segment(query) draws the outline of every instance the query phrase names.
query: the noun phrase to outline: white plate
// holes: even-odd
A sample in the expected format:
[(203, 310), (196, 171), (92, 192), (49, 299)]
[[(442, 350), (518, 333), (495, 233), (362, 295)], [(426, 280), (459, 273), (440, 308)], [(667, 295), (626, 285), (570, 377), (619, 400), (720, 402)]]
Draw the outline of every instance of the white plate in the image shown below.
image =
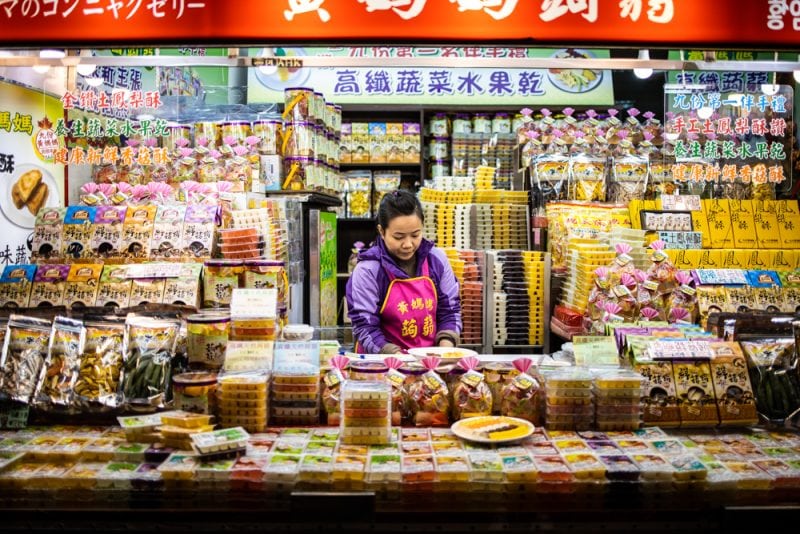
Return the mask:
[[(504, 416), (480, 416), (459, 420), (451, 426), (452, 433), (465, 440), (479, 443), (492, 444), (497, 444), (515, 442), (526, 438), (533, 434), (535, 428), (533, 424), (523, 419)], [(492, 438), (488, 434), (471, 429), (468, 425), (485, 422), (489, 425), (503, 425), (519, 427), (523, 430), (518, 436), (507, 438)]]
[(56, 207), (60, 206), (59, 192), (55, 180), (49, 171), (38, 165), (32, 164), (21, 164), (16, 167), (14, 172), (8, 179), (4, 179), (0, 185), (0, 207), (8, 220), (18, 226), (28, 229), (34, 229), (36, 216), (31, 213), (24, 204), (21, 209), (17, 209), (13, 202), (11, 193), (13, 186), (17, 181), (21, 175), (31, 170), (38, 169), (42, 174), (42, 182), (46, 184), (48, 188), (48, 197), (42, 207)]
[[(548, 78), (555, 87), (563, 91), (571, 93), (583, 93), (588, 92), (594, 89), (602, 82), (603, 74), (603, 70), (583, 69), (548, 69), (547, 74)], [(590, 51), (579, 49), (563, 49), (554, 53), (551, 57), (563, 59), (566, 58), (591, 58), (595, 56)], [(591, 73), (592, 79), (587, 78), (587, 72)]]
[(478, 353), (472, 350), (458, 347), (421, 347), (417, 348), (411, 348), (407, 350), (408, 353), (418, 358), (423, 358), (431, 355), (449, 359), (457, 359), (469, 356), (478, 356)]
[[(288, 88), (302, 86), (308, 79), (310, 72), (308, 68), (300, 68), (292, 72), (288, 72), (286, 79), (281, 79), (281, 69), (267, 69), (255, 68), (255, 76), (262, 85), (274, 91), (282, 91)], [(304, 49), (300, 48), (289, 48), (284, 50), (291, 52), (291, 54), (278, 56), (275, 48), (266, 48), (259, 51), (259, 56), (275, 56), (281, 58), (288, 58), (305, 55)]]

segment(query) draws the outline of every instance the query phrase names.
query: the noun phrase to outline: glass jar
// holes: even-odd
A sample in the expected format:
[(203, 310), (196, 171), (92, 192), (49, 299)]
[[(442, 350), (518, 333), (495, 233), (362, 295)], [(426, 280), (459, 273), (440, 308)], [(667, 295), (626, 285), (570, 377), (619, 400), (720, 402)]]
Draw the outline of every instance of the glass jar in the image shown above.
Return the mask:
[(230, 319), (228, 315), (194, 314), (187, 317), (187, 350), (188, 364), (190, 368), (196, 368), (217, 369), (221, 368), (224, 362), (226, 348), (230, 333)]
[(288, 282), (284, 261), (256, 260), (248, 260), (244, 262), (244, 287), (258, 289), (276, 289), (278, 293), (278, 303), (279, 307), (287, 304), (287, 290)]
[(383, 362), (365, 361), (351, 361), (349, 365), (349, 377), (351, 380), (372, 381), (384, 381), (389, 368)]
[(188, 372), (173, 376), (173, 400), (175, 409), (193, 413), (209, 415), (215, 413), (216, 401), (216, 394), (217, 374), (209, 372)]
[(451, 168), (448, 160), (432, 160), (430, 164), (429, 176), (432, 178), (443, 176), (449, 176), (451, 173)]
[(240, 287), (240, 278), (243, 272), (243, 262), (234, 260), (221, 260), (214, 259), (205, 261), (203, 271), (203, 307), (216, 308), (229, 307), (231, 301), (233, 289)]

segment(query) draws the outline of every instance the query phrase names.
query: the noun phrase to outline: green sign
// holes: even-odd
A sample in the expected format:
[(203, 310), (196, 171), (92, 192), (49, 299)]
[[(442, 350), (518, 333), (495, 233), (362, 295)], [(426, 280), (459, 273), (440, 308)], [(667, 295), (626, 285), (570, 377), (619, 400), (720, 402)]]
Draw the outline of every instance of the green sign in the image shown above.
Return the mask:
[(335, 213), (327, 212), (321, 212), (319, 230), (320, 256), (320, 326), (337, 326), (337, 280), (336, 276), (337, 262), (337, 221)]

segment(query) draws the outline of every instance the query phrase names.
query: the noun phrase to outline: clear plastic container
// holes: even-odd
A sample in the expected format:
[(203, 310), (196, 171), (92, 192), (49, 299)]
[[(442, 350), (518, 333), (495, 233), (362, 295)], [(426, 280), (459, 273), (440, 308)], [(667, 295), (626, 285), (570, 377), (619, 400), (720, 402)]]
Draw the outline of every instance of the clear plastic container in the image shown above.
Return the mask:
[(191, 435), (191, 439), (194, 447), (200, 454), (208, 454), (233, 450), (245, 450), (249, 436), (249, 433), (240, 427), (223, 429), (210, 432), (199, 433)]
[(641, 375), (633, 370), (615, 370), (603, 371), (597, 374), (595, 378), (595, 386), (599, 393), (604, 390), (618, 389), (627, 390), (641, 390), (643, 379)]
[(571, 368), (557, 371), (546, 374), (545, 378), (548, 394), (555, 392), (591, 389), (593, 383), (592, 376), (586, 369)]
[(638, 465), (628, 456), (623, 454), (618, 454), (608, 455), (602, 454), (597, 456), (606, 468), (606, 477), (611, 481), (620, 481), (633, 482), (639, 480), (640, 472)]

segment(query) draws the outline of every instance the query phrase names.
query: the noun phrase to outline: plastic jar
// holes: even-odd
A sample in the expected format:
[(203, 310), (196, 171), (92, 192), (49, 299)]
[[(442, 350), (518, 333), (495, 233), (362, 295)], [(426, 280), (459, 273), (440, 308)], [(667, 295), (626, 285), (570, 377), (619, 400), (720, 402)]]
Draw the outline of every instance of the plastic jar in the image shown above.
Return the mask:
[(221, 368), (224, 362), (225, 352), (230, 333), (230, 317), (226, 315), (194, 314), (187, 317), (187, 355), (189, 368), (200, 368), (217, 369)]
[[(176, 152), (180, 146), (185, 147), (191, 146), (192, 140), (192, 126), (175, 123), (169, 123), (166, 127), (166, 135), (162, 137), (162, 146), (172, 153)], [(184, 140), (179, 142), (180, 139)]]
[(222, 140), (224, 144), (234, 144), (234, 143), (225, 143), (225, 139), (229, 137), (233, 138), (236, 144), (243, 145), (245, 144), (245, 139), (250, 136), (252, 132), (250, 121), (228, 121), (221, 124), (221, 129)]
[(455, 118), (452, 123), (452, 134), (465, 134), (472, 133), (472, 122), (468, 114), (457, 114)]
[(285, 341), (311, 341), (313, 338), (315, 328), (306, 324), (287, 324), (282, 331), (282, 336)]
[(311, 109), (313, 103), (314, 93), (312, 89), (303, 87), (285, 88), (284, 95), (284, 106), (283, 119), (286, 121), (296, 121), (300, 122), (313, 120)]
[(436, 160), (444, 160), (449, 156), (450, 140), (446, 137), (433, 137), (429, 144), (429, 158)]
[(312, 157), (314, 154), (314, 144), (315, 124), (306, 121), (296, 122), (287, 124), (284, 133), (284, 137), (282, 150), (285, 157)]
[(281, 188), (285, 190), (302, 190), (306, 189), (307, 177), (307, 168), (310, 164), (311, 160), (307, 157), (283, 157), (283, 183)]
[(219, 136), (218, 123), (211, 121), (200, 121), (193, 124), (194, 134), (194, 141), (196, 146), (205, 146), (210, 149), (219, 146)]
[(497, 113), (494, 117), (492, 121), (492, 125), (491, 130), (492, 133), (511, 133), (511, 121), (510, 117), (508, 113)]
[(353, 380), (384, 381), (389, 369), (384, 363), (380, 362), (354, 360), (349, 363), (349, 378)]
[(183, 411), (208, 415), (214, 413), (216, 404), (216, 394), (217, 374), (209, 372), (189, 372), (173, 376), (173, 396), (175, 409)]
[(473, 133), (484, 133), (486, 134), (491, 133), (492, 127), (492, 122), (489, 118), (488, 114), (482, 113), (478, 113), (473, 116), (473, 122), (472, 129)]
[(287, 299), (287, 293), (288, 279), (283, 261), (257, 260), (248, 260), (244, 262), (243, 284), (245, 288), (264, 289), (276, 288), (278, 292), (278, 302), (279, 306), (286, 303)]
[(233, 289), (238, 288), (240, 284), (240, 278), (243, 272), (243, 262), (235, 260), (221, 260), (214, 259), (205, 261), (203, 271), (203, 307), (218, 308), (229, 307), (231, 301)]
[(441, 176), (450, 176), (451, 168), (448, 160), (432, 160), (430, 165), (429, 176), (433, 178)]
[(446, 114), (442, 113), (438, 113), (433, 116), (430, 122), (430, 134), (435, 137), (448, 137), (450, 133), (449, 121)]
[(259, 153), (263, 155), (280, 155), (280, 148), (282, 132), (282, 122), (277, 120), (260, 120), (253, 123), (253, 134), (261, 139), (258, 148)]

